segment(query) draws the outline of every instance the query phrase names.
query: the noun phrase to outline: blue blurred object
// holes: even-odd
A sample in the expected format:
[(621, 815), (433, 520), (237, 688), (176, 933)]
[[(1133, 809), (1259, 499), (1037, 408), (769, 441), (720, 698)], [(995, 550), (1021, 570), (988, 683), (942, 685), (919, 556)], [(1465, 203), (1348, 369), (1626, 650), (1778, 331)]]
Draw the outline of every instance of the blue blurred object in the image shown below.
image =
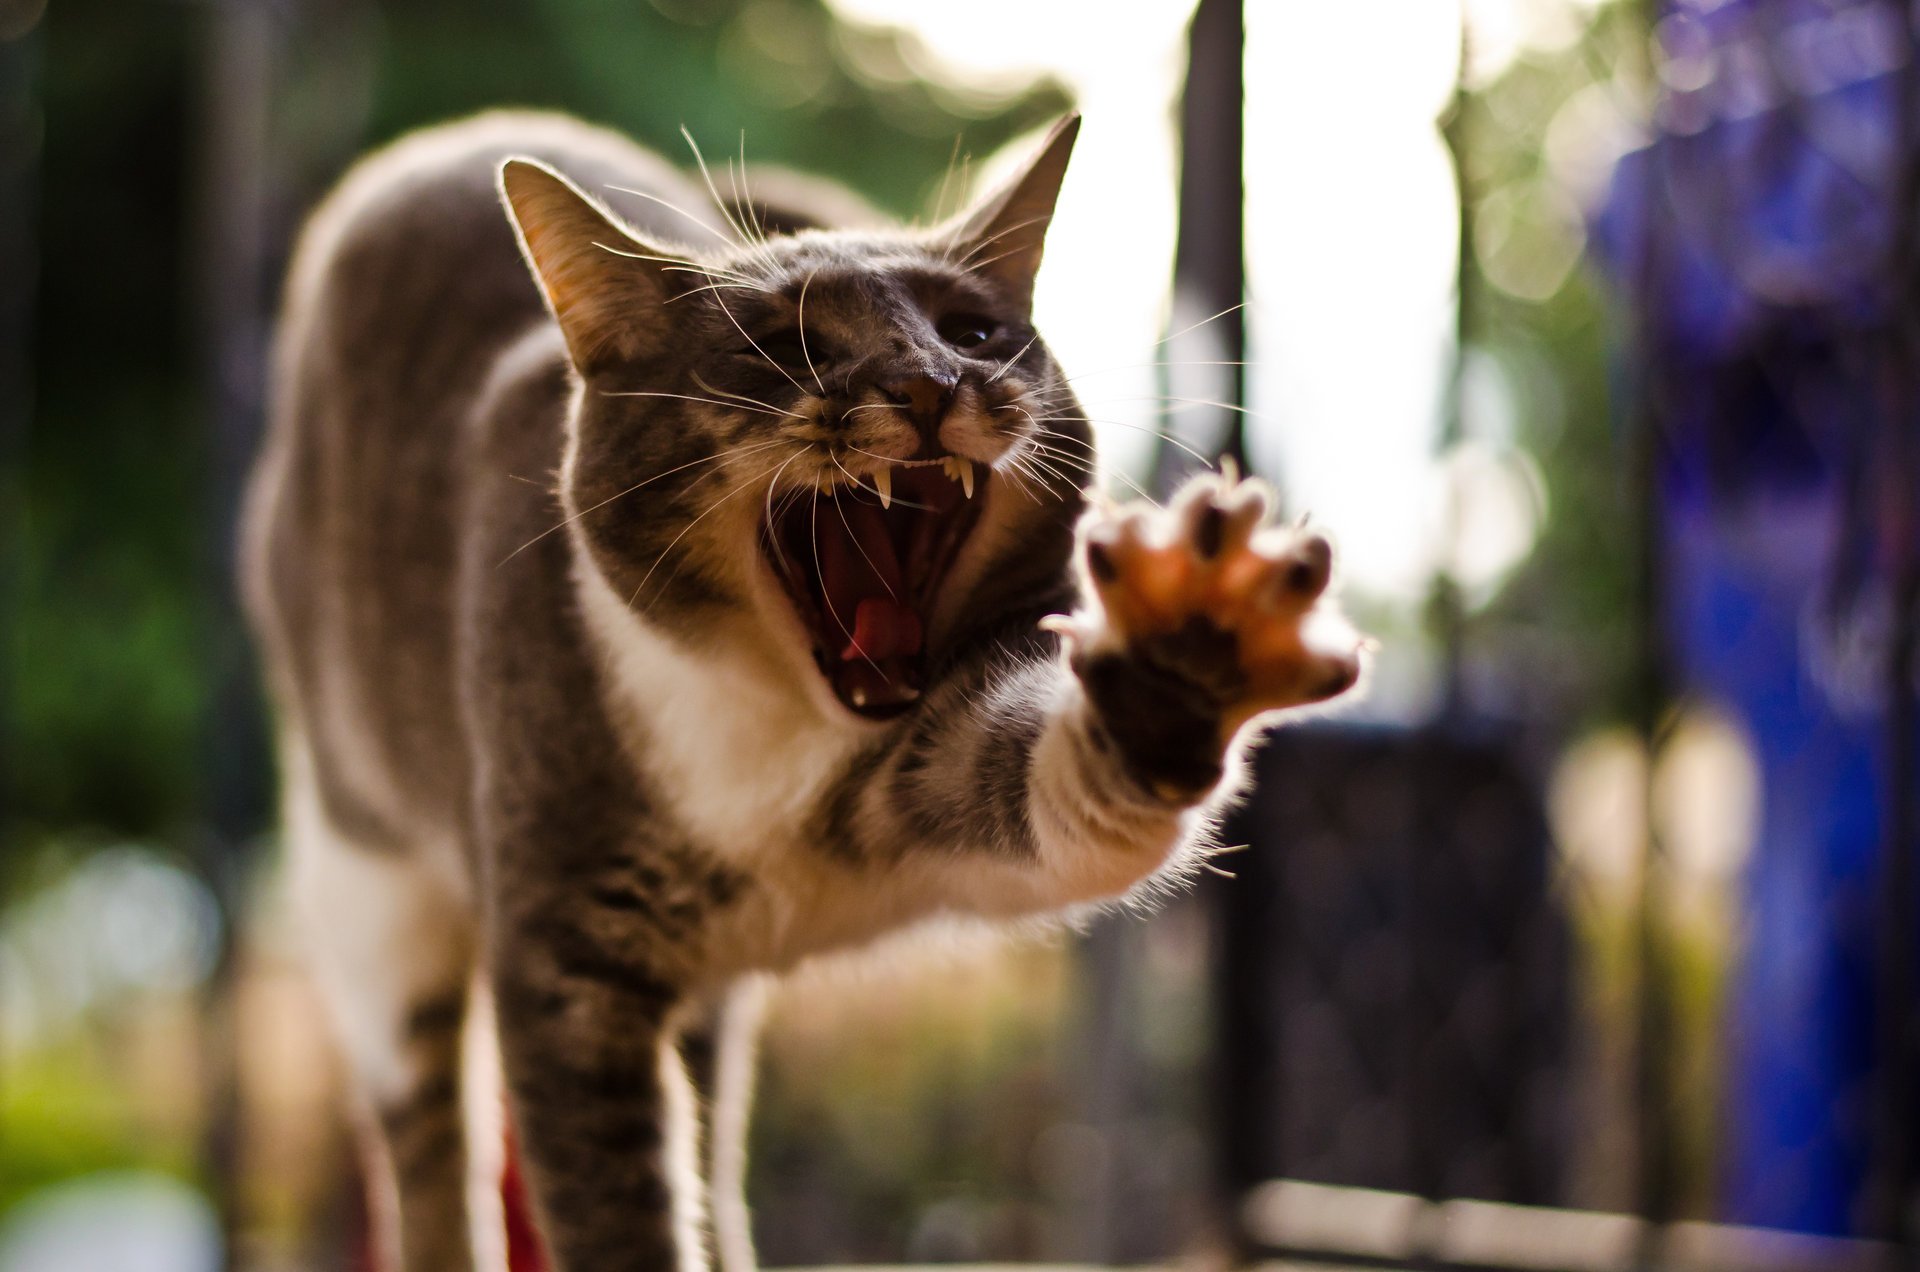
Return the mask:
[(1894, 528), (1881, 464), (1893, 426), (1912, 427), (1911, 406), (1890, 393), (1906, 301), (1897, 269), (1907, 137), (1901, 119), (1911, 42), (1902, 0), (1666, 0), (1654, 36), (1662, 89), (1651, 143), (1622, 160), (1594, 230), (1603, 261), (1630, 306), (1653, 445), (1662, 618), (1676, 690), (1709, 698), (1743, 721), (1762, 771), (1763, 814), (1745, 882), (1749, 923), (1733, 989), (1721, 1182), (1725, 1219), (1837, 1235), (1857, 1230), (1871, 1147), (1876, 886), (1887, 792), (1886, 689)]

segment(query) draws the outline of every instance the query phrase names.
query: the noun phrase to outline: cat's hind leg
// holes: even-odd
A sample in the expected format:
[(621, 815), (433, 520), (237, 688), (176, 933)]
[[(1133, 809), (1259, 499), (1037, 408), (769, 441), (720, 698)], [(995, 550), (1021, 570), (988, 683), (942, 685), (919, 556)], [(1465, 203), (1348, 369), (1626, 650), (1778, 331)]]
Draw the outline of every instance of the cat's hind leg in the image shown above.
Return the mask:
[(467, 1151), (462, 1098), (462, 1032), (466, 1020), (474, 944), (467, 902), (428, 864), (391, 846), (357, 843), (335, 832), (298, 781), (289, 782), (288, 847), (294, 903), (303, 925), (312, 966), (364, 1114), (372, 1208), (386, 1272), (467, 1272), (475, 1266), (467, 1202)]
[(745, 1187), (751, 1105), (755, 1078), (758, 1035), (769, 987), (763, 981), (751, 979), (736, 983), (718, 995), (683, 1030), (679, 1043), (681, 1058), (697, 1100), (701, 1130), (699, 1164), (706, 1191), (705, 1235), (711, 1256), (721, 1272), (755, 1272), (757, 1265)]

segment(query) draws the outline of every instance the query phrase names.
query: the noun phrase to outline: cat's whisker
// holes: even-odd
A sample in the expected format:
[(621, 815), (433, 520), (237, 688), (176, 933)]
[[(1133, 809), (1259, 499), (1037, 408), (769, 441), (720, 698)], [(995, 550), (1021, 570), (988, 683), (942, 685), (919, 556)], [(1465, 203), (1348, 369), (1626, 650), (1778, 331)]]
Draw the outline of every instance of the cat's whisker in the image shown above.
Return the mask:
[(774, 466), (769, 466), (749, 481), (738, 486), (715, 500), (676, 535), (656, 558), (642, 578), (627, 602), (630, 607), (638, 598), (657, 569), (678, 543), (701, 522), (723, 505), (758, 483), (759, 479), (774, 471)]
[(700, 148), (687, 126), (683, 124), (680, 130), (693, 155), (704, 182), (717, 208), (742, 245), (752, 246), (750, 238), (718, 191)]
[(984, 383), (993, 384), (1002, 378), (1020, 358), (1024, 356), (1040, 338), (1037, 330), (1032, 337), (1011, 357), (1002, 364), (999, 369), (986, 379)]
[(1196, 360), (1162, 360), (1097, 368), (1081, 372), (1075, 375), (1062, 377), (1064, 383), (1072, 383), (1101, 376), (1119, 374), (1124, 372), (1163, 368), (1194, 367), (1259, 367), (1260, 363), (1248, 360)]
[(937, 223), (945, 218), (948, 193), (960, 158), (963, 134), (956, 132), (951, 153), (936, 196), (932, 220)]
[(821, 397), (827, 397), (826, 391), (811, 356), (806, 337), (805, 318), (805, 304), (808, 289), (818, 271), (810, 271), (803, 281), (798, 298), (796, 320), (801, 348), (809, 371), (815, 380)]
[(592, 246), (611, 255), (627, 259), (659, 263), (663, 265), (663, 272), (688, 272), (711, 278), (726, 277), (746, 286), (750, 281), (749, 276), (717, 266), (702, 266), (679, 258), (630, 251), (599, 241), (593, 241)]
[(696, 265), (664, 266), (662, 272), (679, 272), (691, 274), (708, 279), (712, 285), (727, 285), (740, 290), (747, 290), (763, 294), (774, 294), (774, 289), (768, 286), (758, 277), (735, 271), (714, 269)]
[(710, 278), (749, 283), (754, 281), (753, 277), (742, 271), (715, 264), (704, 264), (677, 257), (631, 252), (600, 243), (595, 243), (601, 249), (618, 256), (661, 264), (664, 272), (688, 272)]
[[(804, 420), (809, 417), (792, 412), (779, 410), (763, 403), (756, 402), (749, 406), (738, 403), (693, 395), (655, 391), (602, 391), (602, 396), (613, 397), (650, 397), (679, 399), (713, 406), (721, 409), (734, 410), (744, 409), (763, 414)], [(713, 392), (721, 392), (703, 385)]]
[(695, 371), (690, 375), (695, 383), (706, 391), (734, 401), (758, 407), (786, 417), (811, 422), (811, 418), (805, 414), (782, 410), (762, 400), (714, 387), (703, 380)]
[(966, 252), (956, 259), (949, 253), (946, 260), (955, 267), (970, 272), (982, 267), (979, 262), (971, 262), (972, 258), (1001, 239), (1019, 231), (1051, 221), (1051, 216), (1040, 216), (1027, 219), (1008, 226), (972, 244)]
[(1021, 247), (1015, 247), (971, 263), (963, 267), (966, 272), (972, 273), (980, 271), (999, 261), (1016, 255), (1025, 249)]
[(1199, 328), (1246, 307), (1247, 302), (1243, 301), (1228, 307), (1210, 316), (1166, 336), (1155, 342), (1156, 347), (1170, 342), (1194, 331)]
[(1070, 488), (1074, 485), (1065, 475), (1049, 469), (1050, 476), (1044, 475), (1036, 456), (1010, 452), (1002, 459), (1008, 466), (1007, 475), (1020, 483), (1022, 489), (1035, 503), (1039, 501), (1027, 481), (1020, 481), (1021, 474), (1049, 493), (1054, 493), (1053, 481), (1058, 480)]
[(656, 481), (688, 469), (736, 456), (755, 454), (782, 443), (782, 439), (773, 439), (752, 447), (706, 456), (654, 475), (569, 516), (530, 539), (501, 560), (496, 567), (502, 566), (538, 542), (578, 520)]
[[(1070, 480), (1069, 473), (1075, 473), (1089, 481), (1098, 481), (1101, 475), (1098, 466), (1056, 450), (1041, 443), (1033, 442), (1028, 457), (1029, 462), (1039, 465), (1062, 481)], [(1057, 465), (1065, 465), (1069, 472), (1063, 473)]]
[(1001, 460), (1007, 466), (1000, 473), (1032, 502), (1039, 503), (1039, 498), (1034, 492), (1032, 485), (1034, 473), (1021, 457), (1010, 453)]
[(739, 171), (737, 178), (733, 172), (733, 161), (729, 158), (729, 177), (735, 191), (736, 204), (742, 211), (744, 218), (749, 221), (760, 245), (768, 247), (768, 238), (764, 225), (760, 222), (757, 208), (752, 200), (750, 187), (745, 177), (747, 164), (745, 133), (743, 128), (740, 132)]
[(792, 384), (794, 388), (804, 396), (805, 392), (804, 387), (782, 366), (767, 354), (760, 344), (750, 335), (735, 316), (718, 290), (712, 294), (731, 324), (756, 352), (771, 366)]
[[(835, 510), (847, 531), (848, 537), (885, 587), (890, 597), (898, 601), (898, 597), (885, 575), (864, 548), (859, 535), (855, 534), (838, 499), (833, 500)], [(846, 476), (849, 484), (856, 488), (860, 487), (858, 481), (837, 459), (830, 456), (830, 462)]]
[(717, 282), (701, 286), (690, 288), (666, 299), (662, 304), (672, 304), (688, 297), (704, 292), (717, 292), (721, 290), (741, 290), (768, 295), (776, 294), (774, 290), (750, 284), (733, 282)]
[(644, 199), (673, 211), (726, 243), (731, 243), (726, 234), (707, 221), (675, 203), (660, 196), (634, 188), (609, 184), (604, 188)]
[(773, 548), (781, 570), (784, 574), (789, 568), (784, 556), (784, 552), (776, 526), (776, 514), (773, 504), (773, 496), (782, 472), (805, 452), (797, 451), (773, 472), (768, 480), (765, 501), (765, 519), (766, 539)]
[(1187, 397), (1176, 395), (1151, 395), (1114, 396), (1090, 400), (1082, 404), (1094, 407), (1131, 402), (1149, 402), (1175, 406), (1183, 409), (1206, 408), (1225, 410), (1256, 419), (1262, 418), (1260, 413), (1249, 407), (1212, 399)]
[[(1131, 489), (1139, 498), (1155, 507), (1161, 506), (1147, 491), (1123, 471), (1117, 467), (1100, 471), (1099, 476), (1110, 476), (1118, 479)], [(1090, 460), (1097, 462), (1091, 443), (1083, 442), (1079, 439), (1052, 429), (1045, 429), (1043, 434), (1057, 440), (1082, 446), (1087, 451)]]
[(824, 573), (819, 554), (818, 515), (819, 491), (815, 488), (811, 513), (811, 536), (813, 543), (814, 559), (823, 602), (834, 622), (862, 657), (888, 685), (892, 683), (891, 679), (858, 644), (853, 632), (839, 616), (832, 603), (831, 594), (825, 583)]
[(1036, 424), (1061, 421), (1084, 422), (1125, 428), (1147, 434), (1168, 442), (1209, 468), (1214, 466), (1215, 461), (1178, 437), (1166, 431), (1115, 419), (1074, 414), (1029, 416)]

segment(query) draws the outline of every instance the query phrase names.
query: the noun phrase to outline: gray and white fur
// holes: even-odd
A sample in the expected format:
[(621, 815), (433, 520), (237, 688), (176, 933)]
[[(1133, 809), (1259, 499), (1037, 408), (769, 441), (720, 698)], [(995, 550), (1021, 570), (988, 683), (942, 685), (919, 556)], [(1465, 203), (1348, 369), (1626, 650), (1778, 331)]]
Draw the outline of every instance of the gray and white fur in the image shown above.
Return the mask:
[(1257, 484), (1202, 478), (1165, 510), (1086, 508), (1093, 443), (1084, 413), (1029, 317), (1032, 283), (1078, 121), (1060, 124), (1012, 182), (935, 228), (820, 228), (717, 193), (619, 136), (560, 117), (503, 112), (417, 133), (362, 161), (310, 219), (290, 273), (275, 360), (271, 427), (244, 519), (246, 597), (276, 703), (292, 883), (376, 1151), (389, 1268), (457, 1272), (497, 1256), (496, 1208), (469, 1206), (470, 1149), (461, 1040), (479, 987), (492, 1006), (509, 1116), (553, 1268), (575, 1272), (751, 1265), (740, 1186), (744, 1114), (699, 1106), (687, 1070), (745, 1104), (751, 1031), (729, 997), (742, 984), (932, 917), (1021, 918), (1120, 899), (1191, 866), (1265, 713), (1341, 694), (1359, 676), (1359, 641), (1320, 600), (1329, 559), (1323, 539), (1265, 525), (1271, 500)]

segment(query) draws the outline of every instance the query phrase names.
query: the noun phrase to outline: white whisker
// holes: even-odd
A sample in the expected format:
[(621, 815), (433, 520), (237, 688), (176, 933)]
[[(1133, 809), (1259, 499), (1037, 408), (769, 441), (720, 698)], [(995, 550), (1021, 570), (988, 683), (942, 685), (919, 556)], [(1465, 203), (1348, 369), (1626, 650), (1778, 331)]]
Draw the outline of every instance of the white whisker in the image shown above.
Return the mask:
[(638, 189), (616, 185), (607, 185), (607, 189), (642, 198), (675, 212), (724, 242), (732, 243), (723, 232), (702, 218), (682, 207), (660, 196)]
[(769, 466), (747, 482), (717, 499), (677, 534), (655, 559), (652, 565), (642, 578), (627, 602), (629, 606), (637, 599), (654, 573), (678, 543), (702, 521), (721, 506), (757, 484), (758, 480), (774, 470), (774, 466)]
[(807, 341), (804, 317), (807, 291), (817, 271), (810, 271), (803, 282), (798, 298), (796, 323), (798, 328), (801, 347), (809, 371), (815, 380), (822, 398), (826, 397), (826, 391), (810, 354)]
[(502, 566), (528, 548), (575, 521), (658, 480), (689, 468), (739, 455), (753, 454), (781, 443), (785, 439), (773, 439), (743, 450), (725, 451), (700, 458), (656, 474), (564, 519), (526, 542), (502, 559), (496, 567)]

